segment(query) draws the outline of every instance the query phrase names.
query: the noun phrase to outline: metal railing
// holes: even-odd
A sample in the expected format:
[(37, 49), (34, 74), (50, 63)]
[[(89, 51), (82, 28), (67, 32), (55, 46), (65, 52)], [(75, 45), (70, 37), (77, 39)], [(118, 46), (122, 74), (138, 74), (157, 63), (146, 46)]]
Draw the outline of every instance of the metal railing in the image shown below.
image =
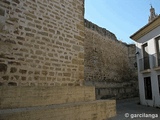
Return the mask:
[(153, 68), (160, 67), (160, 53), (156, 53), (152, 55), (152, 61), (153, 59), (152, 63), (153, 61), (153, 67), (155, 67)]
[(147, 57), (145, 57), (141, 59), (139, 59), (140, 71), (148, 69), (150, 69), (149, 56)]

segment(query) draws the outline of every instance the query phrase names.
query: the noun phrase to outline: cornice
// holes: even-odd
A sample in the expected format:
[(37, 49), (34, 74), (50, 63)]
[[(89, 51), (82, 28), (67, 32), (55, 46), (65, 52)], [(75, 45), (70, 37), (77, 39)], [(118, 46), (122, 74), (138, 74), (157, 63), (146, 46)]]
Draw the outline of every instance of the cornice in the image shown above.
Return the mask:
[(143, 27), (142, 28), (132, 35), (129, 37), (132, 39), (135, 41), (136, 41), (151, 31), (157, 27), (160, 26), (160, 14), (158, 17), (154, 19), (154, 20)]

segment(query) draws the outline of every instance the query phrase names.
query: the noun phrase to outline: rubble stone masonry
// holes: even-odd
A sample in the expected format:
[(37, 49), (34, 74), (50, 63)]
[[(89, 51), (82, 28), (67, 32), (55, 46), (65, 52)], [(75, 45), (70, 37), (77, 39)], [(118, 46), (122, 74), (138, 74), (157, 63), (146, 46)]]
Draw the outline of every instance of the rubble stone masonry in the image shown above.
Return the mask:
[[(107, 81), (125, 81), (125, 78), (128, 79), (129, 69), (131, 69), (136, 70), (133, 65), (136, 59), (133, 59), (134, 56), (135, 57), (135, 54), (133, 50), (135, 50), (133, 45), (132, 44), (133, 48), (132, 50), (130, 46), (120, 41), (118, 41), (115, 35), (109, 31), (98, 26), (92, 23), (87, 20), (85, 20), (85, 46), (85, 80)], [(130, 57), (132, 57), (133, 60), (131, 62)]]
[(121, 98), (126, 98), (136, 96), (138, 96), (138, 83), (136, 71), (137, 71), (134, 65), (136, 62), (136, 57), (135, 55), (136, 51), (135, 45), (129, 45), (118, 40), (117, 39), (115, 35), (111, 32), (103, 28), (102, 28), (87, 20), (85, 20), (85, 39), (84, 43), (85, 49), (85, 59), (84, 64), (85, 68), (84, 71), (85, 81), (85, 85), (94, 85), (96, 88), (96, 95), (97, 99), (102, 98), (100, 97), (106, 98), (115, 97), (120, 99)]
[(83, 84), (84, 74), (84, 20), (83, 16), (84, 12), (84, 0), (1, 0), (0, 3), (0, 86), (65, 86), (73, 86)]

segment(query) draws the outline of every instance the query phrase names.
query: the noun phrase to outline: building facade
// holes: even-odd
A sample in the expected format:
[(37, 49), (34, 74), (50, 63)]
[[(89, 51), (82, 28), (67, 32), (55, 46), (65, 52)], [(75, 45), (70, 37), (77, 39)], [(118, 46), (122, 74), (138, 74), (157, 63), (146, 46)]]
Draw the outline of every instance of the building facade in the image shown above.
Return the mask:
[(137, 47), (136, 53), (137, 57), (138, 69), (139, 89), (140, 99), (141, 104), (146, 105), (157, 107), (160, 107), (160, 14), (159, 16), (155, 14), (154, 8), (151, 5), (150, 13), (151, 11), (151, 14), (149, 18), (149, 23), (139, 30), (134, 34), (130, 37), (136, 42), (136, 49)]

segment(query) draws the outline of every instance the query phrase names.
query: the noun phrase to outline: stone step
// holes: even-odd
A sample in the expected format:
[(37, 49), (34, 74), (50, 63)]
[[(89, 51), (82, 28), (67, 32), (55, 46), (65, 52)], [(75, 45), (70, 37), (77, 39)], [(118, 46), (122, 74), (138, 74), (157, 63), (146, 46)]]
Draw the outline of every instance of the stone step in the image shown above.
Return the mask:
[(26, 107), (39, 106), (55, 104), (72, 103), (76, 102), (91, 101), (95, 100), (95, 89), (94, 87), (78, 86), (72, 86), (74, 87), (68, 86), (62, 86), (58, 87), (58, 86), (51, 87), (45, 86), (47, 87), (41, 86), (22, 86), (24, 87), (16, 86), (1, 86), (0, 89), (0, 109), (11, 108), (17, 108)]
[(6, 109), (0, 110), (0, 119), (3, 120), (105, 120), (108, 118), (115, 116), (116, 112), (116, 101), (114, 100), (99, 100), (97, 101), (92, 101), (82, 102), (70, 103), (53, 105), (43, 106), (30, 107), (22, 108), (10, 109)]

